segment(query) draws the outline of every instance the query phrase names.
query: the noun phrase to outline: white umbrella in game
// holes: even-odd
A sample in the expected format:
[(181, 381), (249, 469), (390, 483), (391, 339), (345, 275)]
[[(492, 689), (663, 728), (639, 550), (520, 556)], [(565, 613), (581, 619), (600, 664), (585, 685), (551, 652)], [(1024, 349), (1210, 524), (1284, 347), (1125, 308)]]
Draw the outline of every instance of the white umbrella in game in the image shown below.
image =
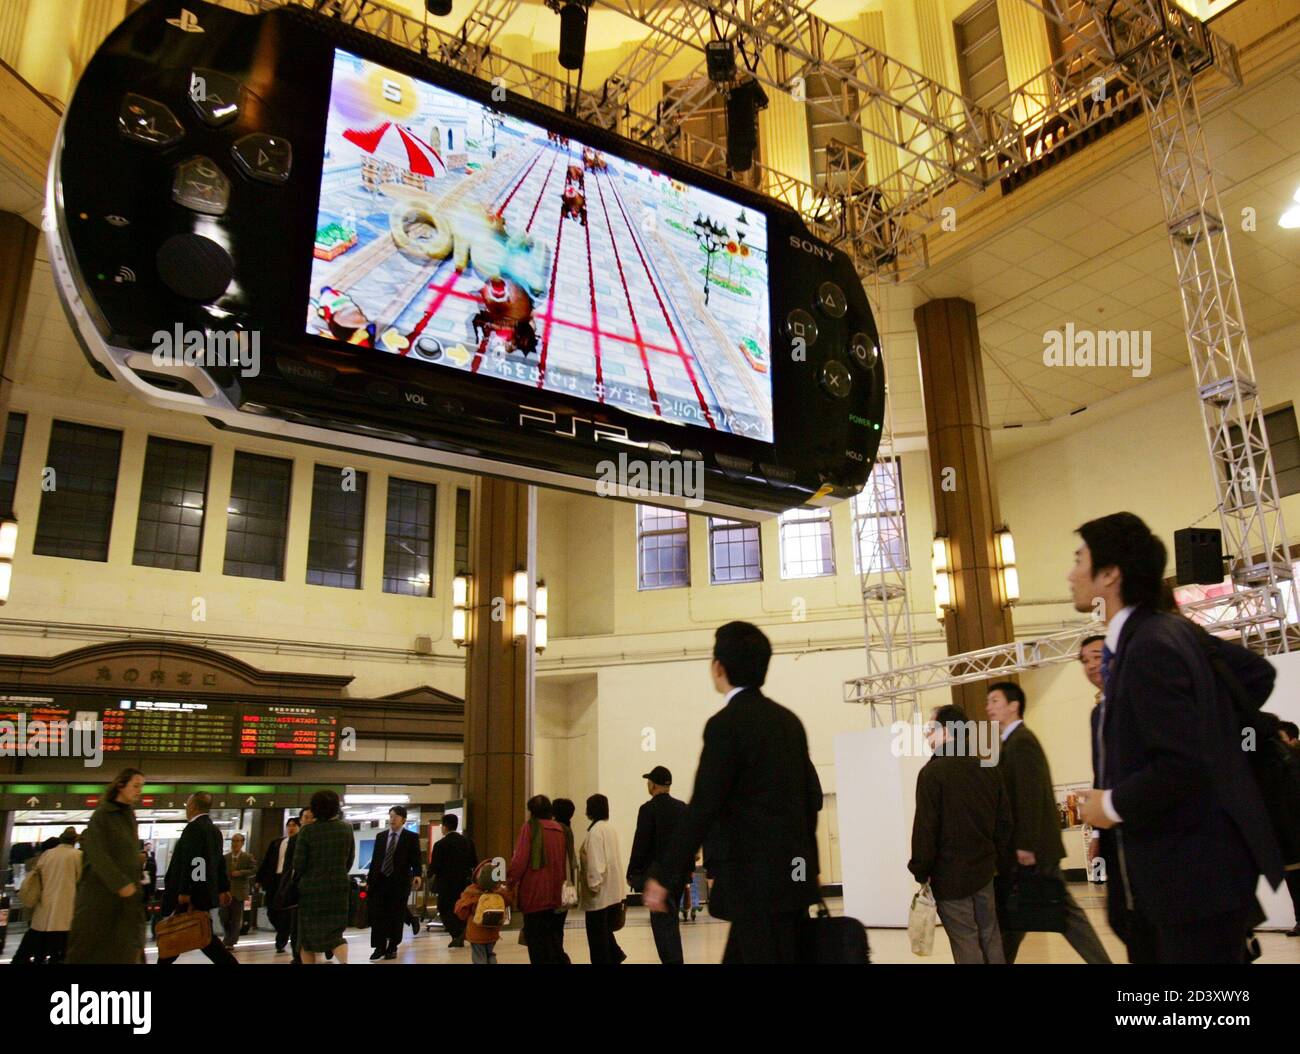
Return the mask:
[(446, 174), (447, 166), (437, 149), (416, 135), (409, 129), (393, 122), (385, 122), (371, 130), (349, 129), (343, 132), (343, 137), (378, 160), (386, 161), (420, 176), (435, 178), (439, 173)]

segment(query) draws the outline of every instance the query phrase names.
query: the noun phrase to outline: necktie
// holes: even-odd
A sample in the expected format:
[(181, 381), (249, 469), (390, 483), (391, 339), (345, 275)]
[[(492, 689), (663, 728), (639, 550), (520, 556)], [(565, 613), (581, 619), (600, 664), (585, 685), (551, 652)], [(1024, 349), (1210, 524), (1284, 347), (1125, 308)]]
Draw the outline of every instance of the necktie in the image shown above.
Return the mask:
[(1111, 693), (1110, 684), (1110, 679), (1114, 656), (1114, 652), (1107, 645), (1103, 643), (1102, 664), (1103, 690), (1106, 696), (1109, 697)]
[(393, 873), (393, 862), (396, 845), (398, 840), (397, 835), (390, 831), (386, 840), (386, 845), (383, 864), (382, 865), (382, 873), (386, 876), (391, 876)]

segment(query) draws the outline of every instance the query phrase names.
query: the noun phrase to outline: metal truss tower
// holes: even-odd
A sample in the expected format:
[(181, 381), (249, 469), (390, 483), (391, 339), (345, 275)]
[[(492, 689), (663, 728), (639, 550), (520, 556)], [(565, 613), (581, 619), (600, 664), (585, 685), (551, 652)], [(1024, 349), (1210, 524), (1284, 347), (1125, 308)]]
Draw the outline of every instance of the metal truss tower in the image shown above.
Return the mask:
[(1287, 628), (1287, 603), (1298, 613), (1290, 553), (1224, 215), (1206, 142), (1195, 82), (1199, 72), (1213, 65), (1238, 85), (1241, 81), (1235, 54), (1218, 52), (1202, 24), (1169, 0), (1092, 0), (1092, 7), (1120, 66), (1127, 70), (1140, 89), (1147, 117), (1166, 223), (1175, 262), (1187, 338), (1201, 406), (1224, 543), (1235, 589), (1228, 615), (1246, 643), (1262, 651), (1289, 651), (1292, 634)]

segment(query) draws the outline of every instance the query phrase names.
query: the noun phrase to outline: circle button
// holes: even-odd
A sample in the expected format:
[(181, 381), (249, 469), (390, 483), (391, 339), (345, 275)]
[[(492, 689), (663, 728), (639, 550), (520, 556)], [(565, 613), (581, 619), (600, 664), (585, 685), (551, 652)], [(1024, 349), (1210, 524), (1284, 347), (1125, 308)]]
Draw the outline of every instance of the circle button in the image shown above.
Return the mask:
[(849, 353), (853, 361), (863, 369), (869, 371), (875, 368), (879, 357), (879, 348), (867, 334), (861, 332), (853, 333), (849, 346)]
[(820, 381), (823, 388), (832, 398), (841, 399), (848, 397), (852, 389), (852, 377), (847, 367), (838, 360), (832, 360), (824, 364), (820, 372)]
[(803, 340), (805, 347), (810, 347), (815, 344), (819, 334), (817, 322), (810, 313), (801, 308), (796, 308), (789, 313), (786, 322), (786, 330), (789, 337), (793, 340)]
[(822, 311), (829, 317), (838, 319), (843, 317), (847, 310), (847, 302), (844, 292), (837, 284), (828, 281), (823, 283), (819, 288), (817, 302)]

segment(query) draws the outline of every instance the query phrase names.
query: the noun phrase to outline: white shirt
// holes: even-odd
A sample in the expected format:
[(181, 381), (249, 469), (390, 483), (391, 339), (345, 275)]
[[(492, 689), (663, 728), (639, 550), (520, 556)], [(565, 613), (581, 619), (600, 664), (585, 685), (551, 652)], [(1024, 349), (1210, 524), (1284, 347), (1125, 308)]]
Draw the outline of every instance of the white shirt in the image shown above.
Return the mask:
[(1017, 727), (1023, 723), (1021, 719), (1018, 718), (1003, 729), (1000, 737), (1002, 742), (1005, 742), (1009, 736)]
[(724, 706), (731, 701), (732, 698), (738, 693), (745, 690), (745, 686), (737, 686), (739, 687), (734, 687), (724, 695)]
[(283, 873), (286, 854), (289, 843), (289, 837), (285, 836), (280, 843), (277, 862), (276, 873), (278, 875)]
[[(1117, 652), (1121, 633), (1124, 625), (1134, 609), (1131, 604), (1122, 608), (1111, 620), (1107, 627), (1105, 638), (1105, 646), (1111, 652), (1112, 660)], [(1115, 823), (1122, 823), (1121, 819), (1113, 805), (1111, 790), (1106, 790), (1103, 795), (1102, 803), (1105, 814)]]
[(616, 832), (609, 822), (602, 820), (594, 823), (587, 833), (580, 850), (579, 857), (582, 880), (580, 895), (580, 907), (585, 911), (603, 910), (625, 899), (626, 889), (622, 857)]

